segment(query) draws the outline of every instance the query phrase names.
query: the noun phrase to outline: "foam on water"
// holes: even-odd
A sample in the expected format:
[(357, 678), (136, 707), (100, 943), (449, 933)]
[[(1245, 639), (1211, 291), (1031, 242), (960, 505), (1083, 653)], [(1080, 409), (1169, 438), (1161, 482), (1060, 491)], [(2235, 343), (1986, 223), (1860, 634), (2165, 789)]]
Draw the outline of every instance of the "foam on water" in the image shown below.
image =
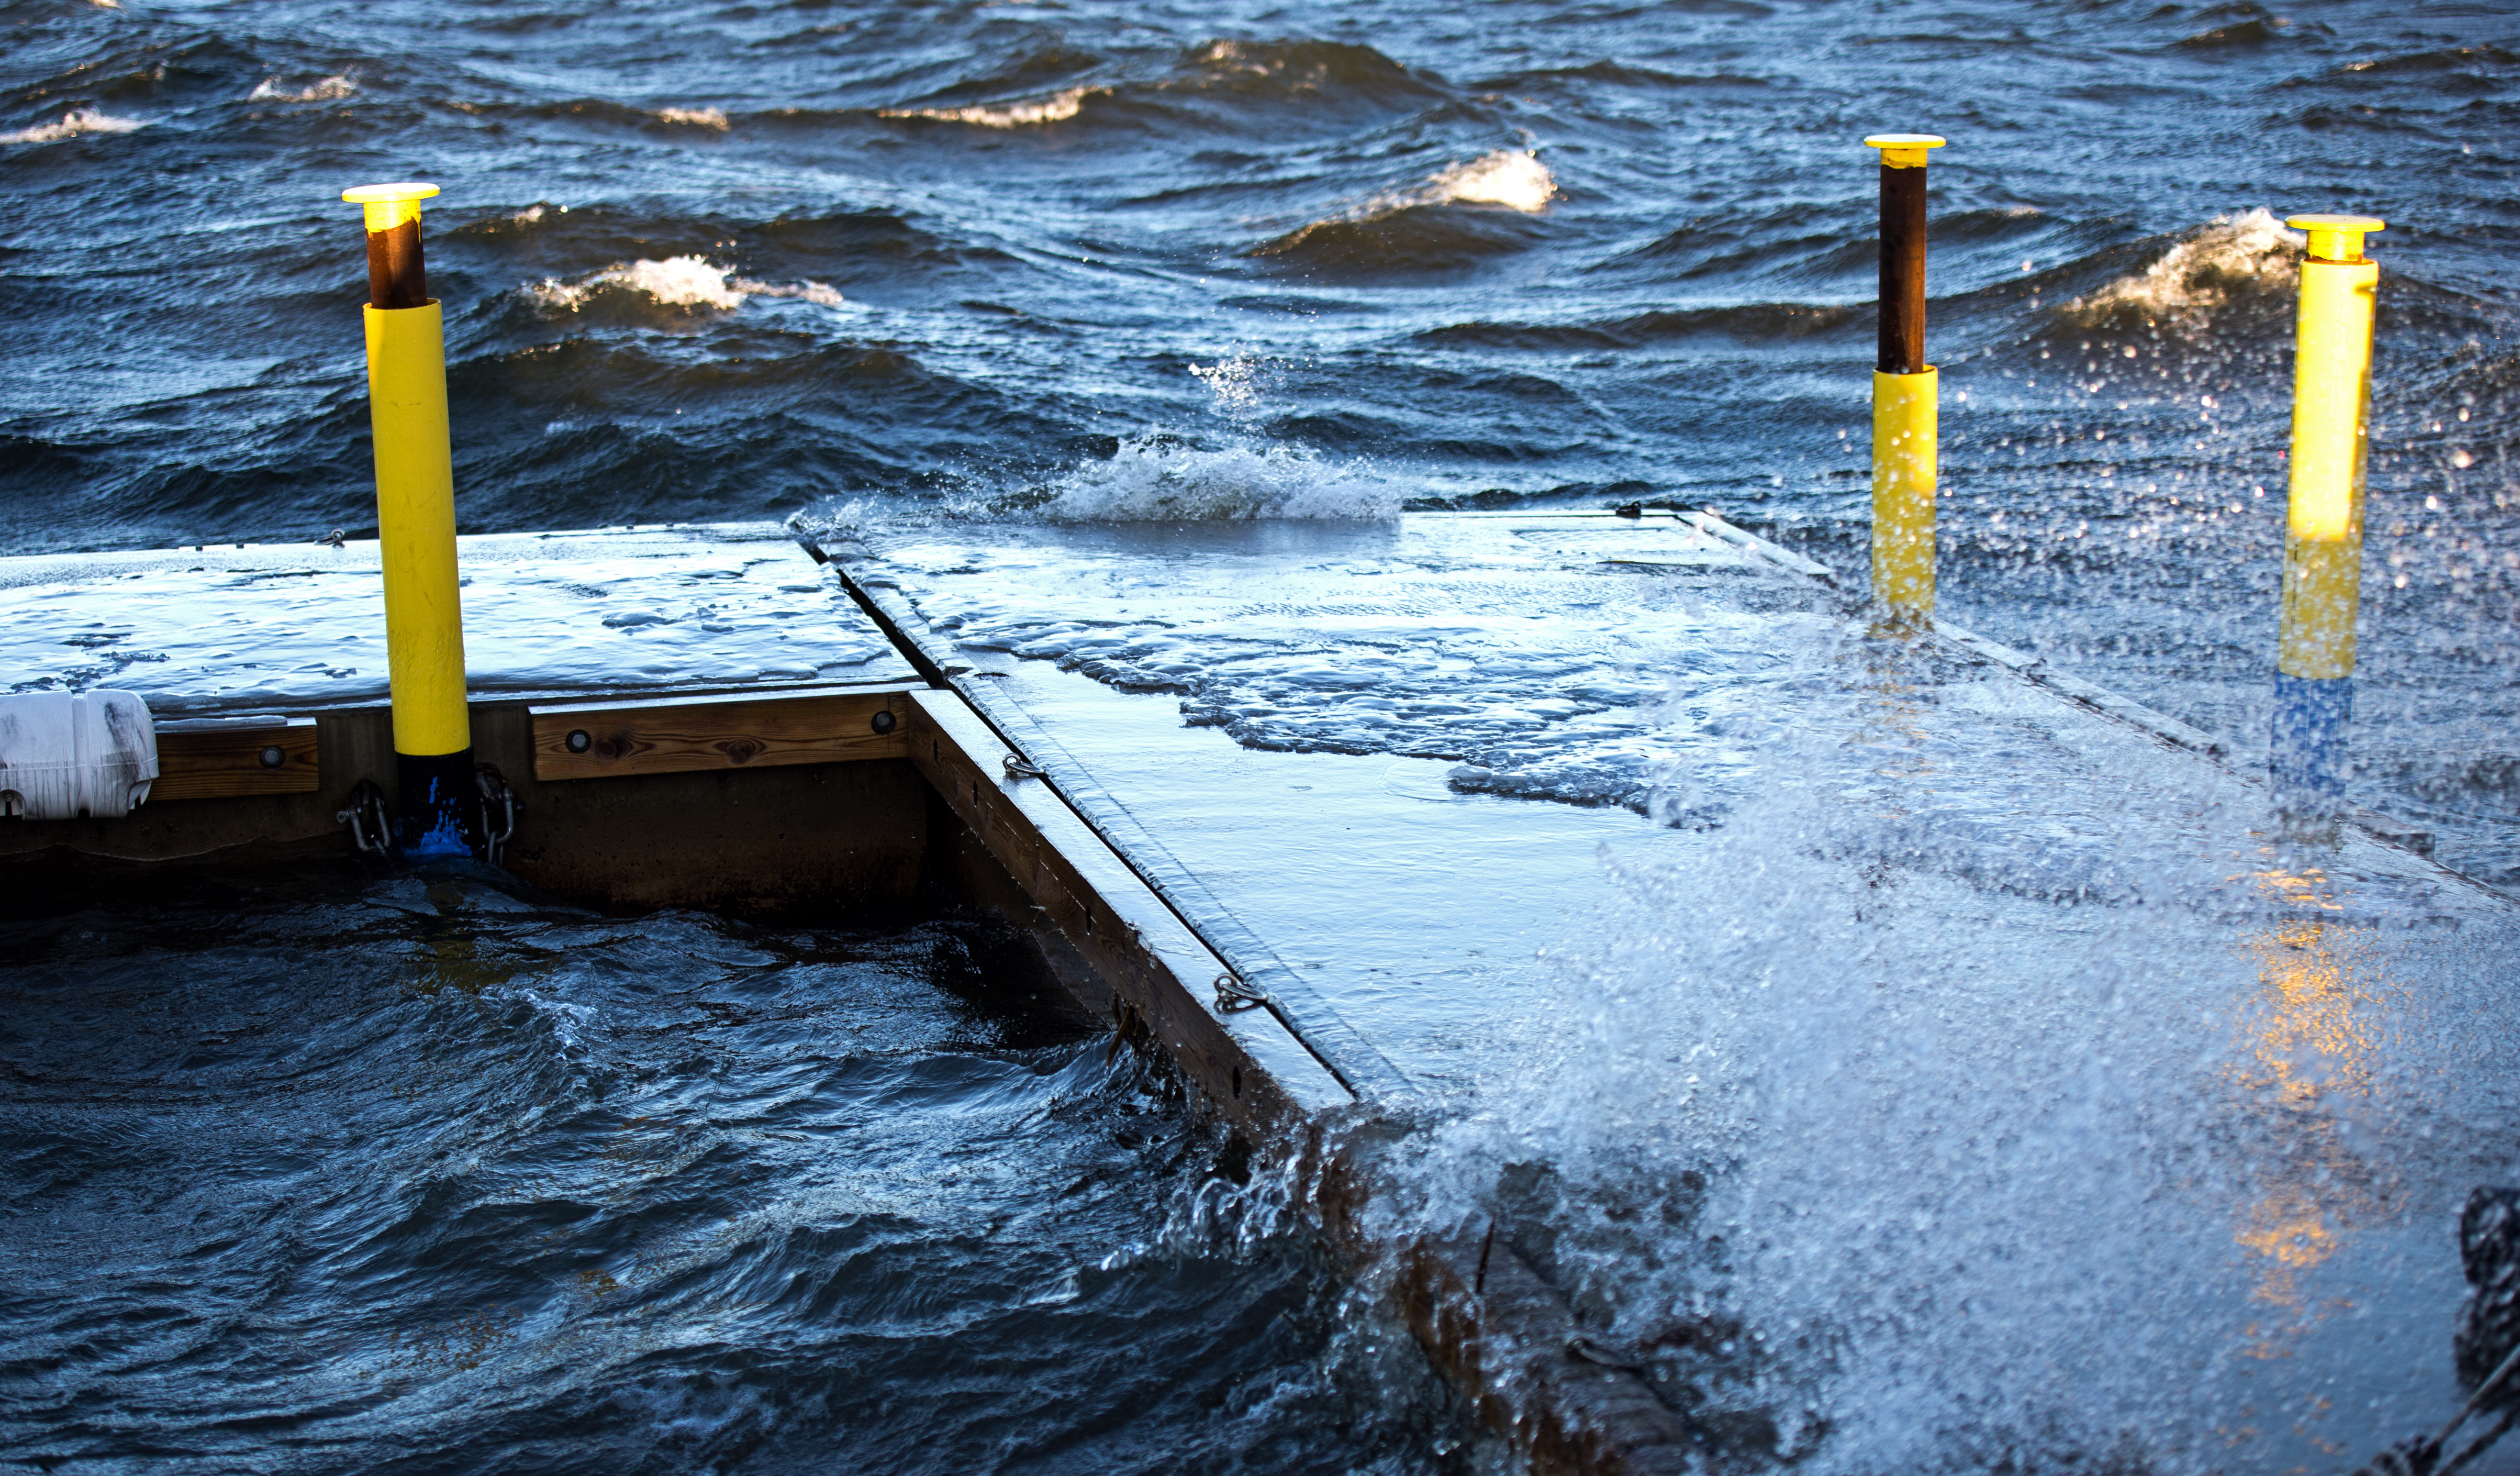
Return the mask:
[(723, 110), (714, 107), (694, 109), (674, 108), (657, 109), (655, 115), (663, 122), (710, 128), (722, 131), (730, 128), (730, 121)]
[(133, 132), (148, 125), (146, 121), (110, 115), (94, 109), (77, 109), (66, 114), (59, 121), (0, 135), (0, 143), (54, 143), (88, 134), (120, 134)]
[(1392, 480), (1362, 464), (1337, 462), (1310, 450), (1279, 444), (1256, 448), (1240, 445), (1212, 450), (1186, 447), (1152, 436), (1126, 439), (1112, 458), (1085, 463), (1052, 485), (1038, 516), (1060, 522), (1196, 522), (1250, 519), (1374, 520), (1397, 516), (1404, 495)]
[(660, 304), (730, 309), (741, 306), (745, 294), (730, 284), (731, 271), (712, 264), (696, 254), (657, 259), (641, 258), (629, 264), (610, 267), (573, 283), (550, 278), (525, 290), (533, 300), (547, 306), (575, 310), (604, 289), (617, 288), (647, 296)]
[[(609, 267), (574, 282), (549, 278), (522, 289), (530, 300), (546, 307), (575, 311), (606, 291), (619, 291), (644, 296), (661, 305), (735, 310), (750, 296), (799, 300), (827, 306), (841, 306), (845, 300), (837, 290), (817, 281), (778, 284), (738, 277), (731, 268), (718, 266), (696, 254), (657, 259), (643, 258), (628, 264)], [(539, 206), (511, 218), (529, 223), (542, 218), (543, 208)]]
[(968, 124), (987, 128), (1008, 129), (1067, 120), (1077, 115), (1087, 98), (1109, 91), (1100, 86), (1078, 86), (1042, 98), (950, 108), (883, 109), (878, 115), (896, 118), (920, 118)]

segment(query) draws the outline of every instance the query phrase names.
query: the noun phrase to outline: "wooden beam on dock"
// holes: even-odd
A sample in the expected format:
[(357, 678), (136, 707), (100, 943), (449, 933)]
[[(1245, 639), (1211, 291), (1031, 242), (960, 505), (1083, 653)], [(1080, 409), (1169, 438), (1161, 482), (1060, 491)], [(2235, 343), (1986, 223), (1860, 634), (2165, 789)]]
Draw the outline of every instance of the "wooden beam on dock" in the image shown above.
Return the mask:
[(158, 802), (313, 793), (321, 786), (317, 721), (310, 717), (273, 717), (240, 721), (172, 722), (158, 726), (156, 743), (160, 774), (151, 787), (149, 801)]
[(754, 697), (700, 696), (688, 698), (540, 705), (530, 708), (534, 777), (543, 782), (637, 775), (868, 761), (907, 757), (908, 687), (805, 690)]

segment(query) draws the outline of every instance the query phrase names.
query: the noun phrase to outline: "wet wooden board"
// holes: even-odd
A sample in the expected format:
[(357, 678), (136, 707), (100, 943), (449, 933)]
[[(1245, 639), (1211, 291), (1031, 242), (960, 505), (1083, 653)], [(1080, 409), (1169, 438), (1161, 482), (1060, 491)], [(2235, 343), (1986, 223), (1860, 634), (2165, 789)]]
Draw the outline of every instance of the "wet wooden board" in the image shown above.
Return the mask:
[(588, 703), (531, 707), (534, 776), (543, 782), (621, 776), (897, 759), (908, 756), (906, 733), (911, 713), (906, 687), (813, 690), (749, 698), (711, 696), (628, 703)]
[(310, 793), (319, 788), (318, 732), (315, 718), (275, 718), (261, 722), (160, 725), (156, 734), (159, 772), (149, 793), (149, 803), (173, 801)]
[(1047, 783), (1007, 766), (1012, 754), (961, 696), (948, 690), (911, 692), (910, 758), (937, 793), (997, 859), (1045, 922), (1058, 930), (1112, 990), (1111, 1014), (1118, 1034), (1145, 1038), (1170, 1056), (1214, 1102), (1264, 1138), (1286, 1132), (1324, 1109), (1350, 1103), (1354, 1098), (1311, 1052), (1267, 1010), (1224, 1011), (1205, 1002), (1227, 967)]

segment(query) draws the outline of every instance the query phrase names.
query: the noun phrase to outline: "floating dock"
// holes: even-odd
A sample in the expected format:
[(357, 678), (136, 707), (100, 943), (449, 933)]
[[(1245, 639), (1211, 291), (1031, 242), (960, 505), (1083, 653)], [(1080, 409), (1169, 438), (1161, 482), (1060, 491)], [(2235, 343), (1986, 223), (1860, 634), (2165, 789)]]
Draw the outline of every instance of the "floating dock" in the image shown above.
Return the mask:
[[(1707, 1118), (1714, 1156), (1754, 1151), (1792, 1094), (1740, 1116), (1744, 1022), (1805, 1019), (1838, 1078), (1906, 1073), (1920, 1105), (1956, 1078), (1978, 1081), (1990, 1115), (1984, 1163), (1916, 1165), (1919, 1175), (2002, 1173), (2006, 1130), (2038, 1138), (2063, 1081), (2105, 1076), (2114, 1113), (2158, 1123), (2197, 1157), (2145, 1222), (2197, 1253), (2181, 1316), (2257, 1332), (2266, 1399), (2343, 1379), (2404, 1410), (2448, 1364), (2447, 1328), (2415, 1321), (2457, 1276), (2445, 1229), (2508, 1122), (2520, 904), (2431, 862), (2421, 833), (2364, 813), (2311, 850), (2270, 835), (2260, 781), (2226, 766), (2221, 741), (1945, 624), (1883, 629), (1819, 566), (1699, 510), (1409, 515), (1390, 523), (1086, 527), (960, 521), (866, 528), (698, 527), (462, 539), (474, 756), (507, 798), (498, 859), (531, 885), (594, 906), (878, 913), (943, 884), (1023, 928), (1081, 1007), (1179, 1068), (1359, 1273), (1383, 1284), (1428, 1352), (1535, 1469), (1677, 1473), (1733, 1442), (1714, 1345), (1639, 1340), (1652, 1318), (1599, 1272), (1680, 1231), (1671, 1186), (1597, 1169), (1593, 1187), (1632, 1202), (1574, 1235), (1530, 1162), (1571, 1142), (1545, 1126), (1552, 1091), (1592, 1106), (1595, 1135), (1668, 1144)], [(0, 822), (0, 853), (228, 866), (358, 851), (361, 804), (395, 805), (375, 545), (350, 543), (0, 560), (21, 688), (139, 691), (159, 722), (158, 788), (127, 818)], [(2270, 1468), (2303, 1448), (2374, 1450), (2407, 1433), (2338, 1403), (2324, 1424), (2259, 1436)], [(1865, 1055), (1882, 1021), (1942, 1022), (1958, 1040), (1899, 1062)], [(1814, 961), (1800, 1005), (1750, 1000), (1792, 959)], [(2072, 1277), (2077, 1246), (2025, 1247), (2028, 1279)], [(1544, 1127), (1480, 1135), (1462, 1124), (1528, 1109)], [(1896, 1156), (1879, 1121), (1832, 1130)]]

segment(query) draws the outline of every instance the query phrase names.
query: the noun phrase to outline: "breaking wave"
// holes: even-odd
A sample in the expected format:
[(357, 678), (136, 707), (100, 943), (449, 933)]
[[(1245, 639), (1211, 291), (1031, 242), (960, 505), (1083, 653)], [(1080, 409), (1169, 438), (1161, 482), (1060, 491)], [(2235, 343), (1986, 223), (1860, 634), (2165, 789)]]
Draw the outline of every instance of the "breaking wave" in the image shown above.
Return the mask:
[(678, 108), (665, 108), (656, 111), (655, 117), (666, 123), (704, 127), (723, 131), (731, 127), (728, 115), (718, 108), (686, 109)]
[(347, 73), (327, 76), (305, 87), (293, 89), (283, 87), (276, 77), (266, 78), (248, 94), (248, 101), (314, 102), (336, 100), (351, 96), (359, 90), (354, 76)]
[(1109, 92), (1107, 88), (1096, 86), (1076, 86), (1048, 97), (952, 108), (881, 109), (878, 115), (894, 118), (920, 118), (1005, 129), (1061, 121), (1075, 117), (1089, 97)]
[[(643, 258), (629, 264), (612, 266), (572, 283), (549, 278), (523, 289), (527, 297), (542, 307), (575, 311), (606, 292), (643, 295), (660, 305), (734, 310), (751, 296), (795, 299), (835, 307), (845, 300), (839, 291), (822, 283), (776, 284), (736, 277), (730, 269), (718, 267), (696, 254), (656, 260)], [(538, 206), (529, 214), (514, 217), (519, 220), (540, 219), (542, 208)]]
[(1334, 217), (1317, 220), (1255, 248), (1250, 255), (1285, 259), (1318, 269), (1349, 271), (1459, 269), (1485, 257), (1516, 252), (1530, 243), (1530, 230), (1515, 217), (1542, 214), (1557, 192), (1554, 178), (1533, 150), (1500, 150), (1434, 173), (1418, 186), (1379, 195)]
[(2069, 321), (2090, 326), (2125, 314), (2154, 319), (2190, 317), (2243, 299), (2290, 292), (2295, 285), (2304, 235), (2288, 229), (2263, 207), (2236, 215), (2223, 216), (2182, 238), (2140, 274), (2119, 279), (2063, 305), (2058, 312)]
[(1541, 213), (1558, 191), (1553, 175), (1532, 150), (1499, 150), (1471, 161), (1453, 165), (1431, 177), (1425, 187), (1404, 202), (1409, 205), (1439, 204), (1493, 204), (1526, 213)]
[(1397, 517), (1404, 495), (1391, 481), (1357, 463), (1334, 464), (1310, 451), (1286, 446), (1201, 450), (1140, 437), (1123, 441), (1114, 457), (1081, 466), (1051, 486), (1052, 498), (1038, 509), (1038, 516), (1057, 522), (1192, 522), (1275, 519), (1372, 521)]
[(92, 109), (77, 109), (67, 114), (59, 121), (0, 135), (0, 143), (19, 143), (29, 144), (57, 142), (86, 134), (120, 134), (133, 132), (147, 125), (144, 120), (116, 117)]

